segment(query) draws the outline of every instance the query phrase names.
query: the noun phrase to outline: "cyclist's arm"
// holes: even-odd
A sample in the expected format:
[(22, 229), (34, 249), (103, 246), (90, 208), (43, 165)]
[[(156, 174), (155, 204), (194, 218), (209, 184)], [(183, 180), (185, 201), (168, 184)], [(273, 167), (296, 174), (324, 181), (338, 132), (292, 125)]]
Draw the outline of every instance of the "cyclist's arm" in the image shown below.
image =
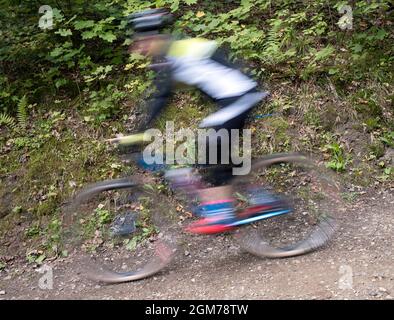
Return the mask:
[(149, 103), (148, 108), (148, 113), (146, 127), (147, 129), (161, 112), (167, 104), (169, 99), (172, 94), (172, 82), (171, 75), (169, 70), (162, 70), (158, 73), (154, 83), (154, 85), (157, 91), (153, 96)]

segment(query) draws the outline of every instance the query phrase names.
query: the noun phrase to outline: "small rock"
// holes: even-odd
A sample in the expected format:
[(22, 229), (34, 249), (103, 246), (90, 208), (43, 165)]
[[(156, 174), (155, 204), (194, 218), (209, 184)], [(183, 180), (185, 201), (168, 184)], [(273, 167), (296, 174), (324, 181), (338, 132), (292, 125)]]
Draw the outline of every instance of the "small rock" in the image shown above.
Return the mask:
[(369, 294), (367, 295), (374, 296), (378, 296), (378, 293), (375, 291), (371, 291), (367, 293)]
[(382, 160), (386, 161), (393, 163), (394, 163), (394, 150), (393, 148), (389, 148), (386, 152), (384, 156), (383, 155)]
[(0, 290), (0, 295), (5, 295), (6, 293), (6, 291), (4, 290)]

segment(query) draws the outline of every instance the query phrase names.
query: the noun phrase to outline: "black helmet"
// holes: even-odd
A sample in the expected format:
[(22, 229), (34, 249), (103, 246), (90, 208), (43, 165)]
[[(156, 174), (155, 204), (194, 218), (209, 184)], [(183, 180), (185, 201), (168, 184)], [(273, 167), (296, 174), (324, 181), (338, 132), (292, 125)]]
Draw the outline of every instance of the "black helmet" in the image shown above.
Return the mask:
[(172, 15), (164, 9), (151, 9), (131, 14), (127, 17), (128, 25), (131, 25), (133, 29), (136, 33), (153, 33), (157, 32), (172, 22)]

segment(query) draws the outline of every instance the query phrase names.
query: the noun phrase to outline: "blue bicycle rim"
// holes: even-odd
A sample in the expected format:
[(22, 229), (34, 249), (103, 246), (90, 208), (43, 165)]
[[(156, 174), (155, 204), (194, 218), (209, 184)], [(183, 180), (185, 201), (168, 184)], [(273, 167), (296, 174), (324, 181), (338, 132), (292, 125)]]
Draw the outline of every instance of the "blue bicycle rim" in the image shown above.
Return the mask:
[(287, 209), (286, 210), (282, 210), (270, 212), (268, 213), (264, 213), (260, 215), (249, 218), (243, 219), (230, 224), (228, 225), (231, 226), (239, 226), (245, 224), (251, 223), (257, 221), (270, 218), (276, 216), (283, 215), (291, 212), (293, 210)]

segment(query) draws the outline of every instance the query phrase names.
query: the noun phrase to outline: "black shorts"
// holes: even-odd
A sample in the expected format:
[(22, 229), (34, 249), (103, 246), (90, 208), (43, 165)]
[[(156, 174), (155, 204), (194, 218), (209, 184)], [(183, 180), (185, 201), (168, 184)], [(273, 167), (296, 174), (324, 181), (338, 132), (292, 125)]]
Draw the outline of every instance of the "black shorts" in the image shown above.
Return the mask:
[[(229, 138), (228, 142), (226, 141), (222, 141), (219, 137), (215, 142), (207, 138), (206, 145), (207, 154), (206, 157), (206, 163), (210, 168), (204, 176), (206, 181), (214, 186), (219, 186), (228, 184), (233, 177), (232, 169), (237, 165), (231, 162), (231, 157), (228, 157), (230, 163), (222, 163), (221, 154), (222, 148), (226, 148), (230, 154), (233, 147), (231, 143), (232, 139), (231, 134), (231, 129), (240, 129), (240, 139), (242, 135), (242, 130), (249, 115), (257, 104), (256, 105), (232, 119), (218, 126), (211, 127), (217, 131), (221, 129), (225, 129), (228, 130)], [(226, 107), (240, 99), (243, 96), (234, 97), (217, 100), (216, 101), (220, 109)], [(217, 152), (217, 161), (218, 165), (213, 165), (209, 164), (208, 153), (209, 148), (216, 148)], [(246, 93), (254, 93), (259, 91), (254, 88)]]

